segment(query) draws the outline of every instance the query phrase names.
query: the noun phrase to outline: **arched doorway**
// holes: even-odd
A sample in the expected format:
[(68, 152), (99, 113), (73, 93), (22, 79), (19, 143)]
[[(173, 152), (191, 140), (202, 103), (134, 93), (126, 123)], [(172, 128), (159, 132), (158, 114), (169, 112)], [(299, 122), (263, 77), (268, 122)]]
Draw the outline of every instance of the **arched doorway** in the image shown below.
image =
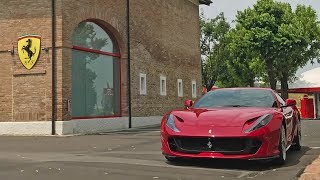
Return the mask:
[(72, 51), (72, 119), (79, 119), (100, 118), (121, 116), (120, 89), (120, 56), (119, 49), (112, 35), (106, 29), (94, 22), (89, 21), (85, 21), (78, 24), (74, 31), (72, 39), (73, 46)]

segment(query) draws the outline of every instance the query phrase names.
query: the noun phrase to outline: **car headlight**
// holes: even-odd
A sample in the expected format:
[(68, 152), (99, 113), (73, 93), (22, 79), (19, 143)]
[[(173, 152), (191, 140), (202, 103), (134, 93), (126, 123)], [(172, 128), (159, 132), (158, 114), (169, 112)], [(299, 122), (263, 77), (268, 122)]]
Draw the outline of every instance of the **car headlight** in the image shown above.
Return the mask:
[(178, 130), (177, 127), (175, 125), (174, 116), (175, 115), (171, 114), (167, 116), (166, 122), (166, 126), (168, 127), (175, 132), (180, 132), (179, 128)]
[(265, 115), (264, 115), (258, 118), (252, 127), (246, 130), (245, 132), (248, 133), (258, 129), (268, 124), (271, 120), (273, 116), (271, 115), (273, 114), (267, 114)]

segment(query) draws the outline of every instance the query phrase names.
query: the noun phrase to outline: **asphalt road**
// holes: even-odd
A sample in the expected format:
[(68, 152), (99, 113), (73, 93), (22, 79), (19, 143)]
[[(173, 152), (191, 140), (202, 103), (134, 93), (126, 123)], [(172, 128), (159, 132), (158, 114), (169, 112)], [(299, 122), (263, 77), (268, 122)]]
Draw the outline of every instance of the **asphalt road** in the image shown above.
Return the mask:
[(299, 152), (289, 151), (287, 164), (281, 167), (249, 161), (219, 160), (192, 161), (188, 160), (177, 164), (171, 164), (166, 161), (161, 154), (159, 136), (159, 128), (152, 128), (108, 133), (101, 135), (58, 137), (0, 137), (0, 179), (3, 180), (74, 180), (99, 180), (103, 179), (114, 180), (150, 180), (154, 179), (175, 180), (187, 180), (194, 179), (198, 180), (233, 179), (244, 179), (289, 180), (296, 179), (306, 166), (320, 154), (320, 121), (313, 121), (309, 120), (302, 123), (303, 129), (303, 149)]

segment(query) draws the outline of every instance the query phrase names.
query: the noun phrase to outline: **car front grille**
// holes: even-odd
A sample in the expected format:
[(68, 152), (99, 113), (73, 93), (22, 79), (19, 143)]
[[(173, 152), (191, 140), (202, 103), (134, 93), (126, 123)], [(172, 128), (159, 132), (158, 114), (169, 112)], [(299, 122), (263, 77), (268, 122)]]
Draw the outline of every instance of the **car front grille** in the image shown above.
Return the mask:
[(246, 138), (225, 138), (203, 137), (172, 137), (168, 139), (168, 141), (170, 150), (172, 151), (191, 154), (196, 154), (202, 152), (219, 152), (225, 154), (253, 154), (257, 152), (261, 145), (261, 141), (256, 139)]

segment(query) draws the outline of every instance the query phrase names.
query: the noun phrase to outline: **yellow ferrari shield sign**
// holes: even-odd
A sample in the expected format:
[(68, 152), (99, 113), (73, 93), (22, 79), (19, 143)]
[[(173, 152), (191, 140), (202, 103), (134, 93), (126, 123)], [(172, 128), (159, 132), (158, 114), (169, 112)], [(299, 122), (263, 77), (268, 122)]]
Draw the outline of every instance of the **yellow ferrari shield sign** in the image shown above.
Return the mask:
[(21, 62), (25, 67), (26, 68), (30, 70), (35, 64), (38, 59), (40, 53), (41, 45), (41, 37), (36, 35), (27, 35), (29, 36), (24, 36), (19, 38), (18, 41), (18, 54)]

